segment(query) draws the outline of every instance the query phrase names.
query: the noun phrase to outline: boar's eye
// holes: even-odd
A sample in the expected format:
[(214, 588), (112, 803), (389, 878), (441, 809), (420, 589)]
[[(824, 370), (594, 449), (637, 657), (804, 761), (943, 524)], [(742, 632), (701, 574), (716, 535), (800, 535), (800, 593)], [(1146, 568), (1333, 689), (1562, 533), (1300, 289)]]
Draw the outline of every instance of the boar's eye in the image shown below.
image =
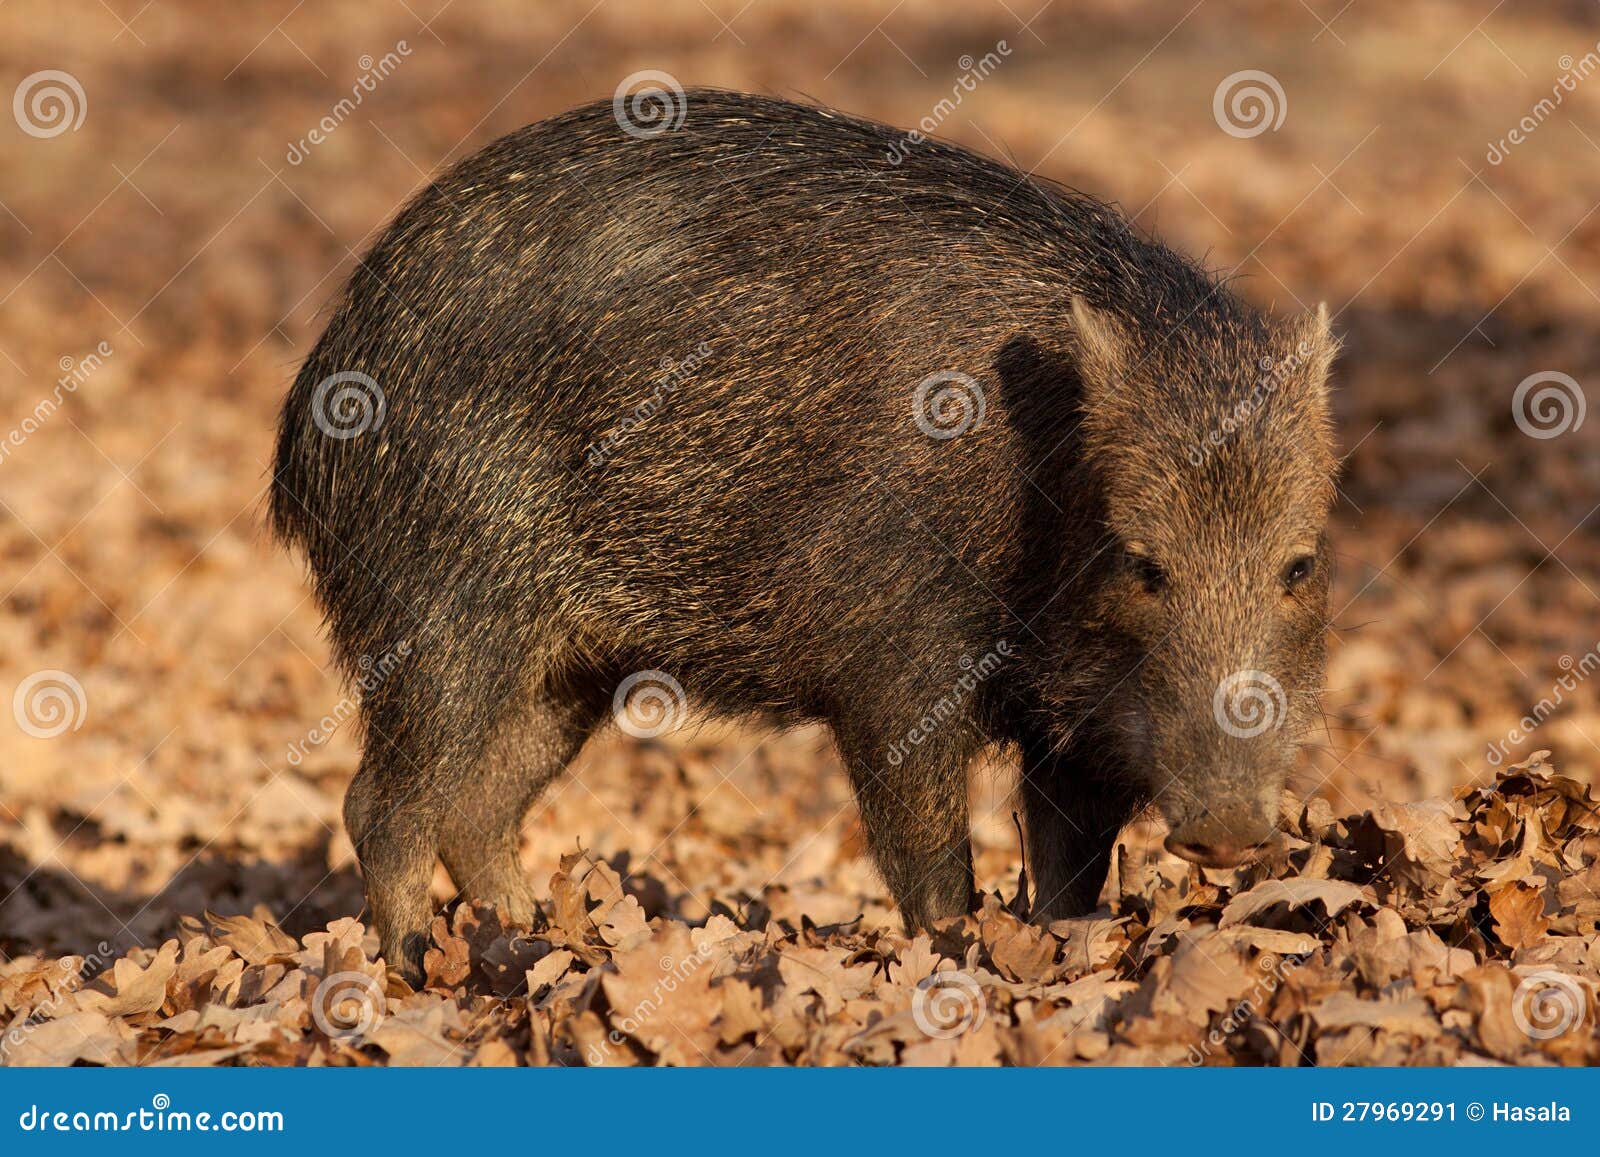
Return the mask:
[(1129, 574), (1144, 587), (1147, 592), (1153, 594), (1160, 593), (1167, 585), (1167, 575), (1159, 563), (1146, 555), (1124, 552), (1124, 564)]
[(1285, 590), (1292, 590), (1309, 577), (1313, 573), (1315, 566), (1315, 556), (1308, 554), (1296, 557), (1285, 568), (1281, 577)]

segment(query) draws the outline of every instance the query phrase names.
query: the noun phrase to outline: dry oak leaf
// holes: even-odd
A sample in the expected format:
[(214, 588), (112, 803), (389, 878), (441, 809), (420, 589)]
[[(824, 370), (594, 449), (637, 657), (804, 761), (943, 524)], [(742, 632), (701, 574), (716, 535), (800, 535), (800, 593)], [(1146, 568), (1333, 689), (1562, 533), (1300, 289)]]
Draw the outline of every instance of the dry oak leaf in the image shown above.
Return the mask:
[(454, 1006), (428, 993), (421, 998), (427, 1002), (420, 1007), (410, 1007), (387, 1016), (363, 1039), (382, 1048), (389, 1056), (391, 1064), (406, 1066), (462, 1066), (467, 1060), (463, 1048), (452, 1043), (445, 1036), (447, 1008), (454, 1014)]
[(711, 1028), (722, 1009), (722, 997), (712, 986), (712, 966), (694, 949), (688, 927), (674, 922), (651, 939), (613, 957), (614, 972), (604, 974), (601, 983), (610, 1007), (611, 1028), (632, 1038), (670, 1065), (703, 1065), (716, 1040)]
[(1490, 963), (1462, 973), (1454, 1005), (1472, 1014), (1481, 1046), (1493, 1056), (1509, 1061), (1514, 1060), (1534, 1046), (1532, 1039), (1517, 1023), (1515, 1012), (1515, 994), (1518, 982), (1513, 973), (1499, 963)]
[[(81, 1061), (99, 1065), (128, 1065), (136, 1062), (136, 1033), (126, 1023), (96, 1010), (82, 1010), (29, 1027), (15, 1028), (8, 1032), (4, 1059), (5, 1065), (20, 1067), (65, 1067)], [(13, 1034), (21, 1034), (13, 1045)]]
[(769, 1019), (763, 1009), (761, 994), (758, 990), (738, 978), (730, 977), (721, 982), (722, 1009), (719, 1030), (719, 1042), (728, 1047), (747, 1037), (759, 1041), (769, 1027)]
[[(1205, 1024), (1212, 1013), (1220, 1012), (1252, 997), (1252, 988), (1258, 988), (1259, 972), (1250, 968), (1238, 950), (1212, 928), (1200, 932), (1180, 934), (1178, 948), (1170, 959), (1163, 986), (1159, 983), (1152, 994), (1152, 1011), (1176, 1014), (1198, 1024)], [(1263, 990), (1255, 993), (1253, 1004), (1263, 998)]]
[(255, 915), (219, 916), (207, 910), (203, 916), (211, 927), (211, 938), (215, 943), (233, 949), (250, 965), (281, 961), (294, 955), (299, 950), (299, 944), (274, 924)]
[(1219, 924), (1223, 928), (1242, 923), (1279, 904), (1303, 908), (1318, 900), (1322, 903), (1330, 919), (1346, 908), (1357, 903), (1373, 904), (1365, 889), (1350, 883), (1336, 880), (1295, 877), (1288, 879), (1269, 879), (1234, 897), (1225, 906)]
[(778, 962), (779, 972), (784, 984), (784, 1003), (792, 1007), (800, 1003), (796, 998), (813, 992), (823, 1001), (823, 1017), (830, 1017), (842, 1009), (846, 999), (862, 996), (872, 989), (875, 969), (871, 964), (845, 965), (849, 952), (842, 948), (821, 948), (786, 946), (780, 950)]
[(1130, 917), (1117, 917), (1113, 918), (1090, 916), (1053, 921), (1049, 926), (1050, 933), (1064, 942), (1062, 966), (1071, 974), (1083, 975), (1105, 966), (1128, 946), (1126, 933), (1119, 931), (1129, 921)]
[(636, 897), (626, 896), (610, 909), (600, 927), (600, 937), (608, 944), (624, 950), (634, 947), (650, 936), (651, 932), (643, 910)]
[(149, 965), (142, 968), (127, 957), (120, 958), (113, 965), (110, 975), (103, 974), (89, 987), (78, 993), (79, 1008), (97, 1011), (111, 1017), (127, 1016), (159, 1012), (166, 1000), (167, 983), (176, 975), (179, 945), (175, 939), (163, 944)]
[(529, 999), (537, 999), (544, 989), (555, 984), (567, 971), (575, 959), (573, 953), (564, 949), (556, 949), (546, 954), (530, 969), (525, 971), (526, 992)]
[(1551, 924), (1544, 914), (1544, 894), (1541, 888), (1519, 881), (1501, 889), (1489, 898), (1489, 909), (1494, 921), (1494, 932), (1501, 942), (1513, 949), (1529, 948), (1543, 939)]
[(435, 916), (431, 930), (434, 945), (427, 949), (424, 956), (424, 971), (427, 988), (454, 989), (466, 980), (471, 970), (469, 942), (452, 932), (443, 916)]
[(1034, 925), (1018, 923), (1014, 928), (997, 927), (997, 920), (985, 924), (984, 935), (991, 959), (998, 971), (1007, 979), (1019, 982), (1040, 982), (1048, 979), (1053, 971), (1054, 959), (1058, 947), (1057, 941), (1044, 931)]
[(898, 961), (889, 964), (888, 973), (891, 983), (901, 986), (914, 986), (934, 972), (942, 958), (932, 947), (930, 937), (925, 933), (920, 933), (898, 952)]
[(1454, 872), (1462, 838), (1457, 822), (1464, 810), (1458, 800), (1434, 801), (1409, 804), (1385, 804), (1371, 811), (1372, 820), (1384, 834), (1385, 862), (1391, 875), (1424, 890), (1436, 888), (1448, 880)]
[(1311, 1015), (1324, 1031), (1360, 1026), (1420, 1036), (1431, 1036), (1440, 1032), (1440, 1025), (1428, 1001), (1417, 995), (1399, 999), (1365, 1000), (1348, 991), (1341, 991), (1327, 997), (1309, 1011)]

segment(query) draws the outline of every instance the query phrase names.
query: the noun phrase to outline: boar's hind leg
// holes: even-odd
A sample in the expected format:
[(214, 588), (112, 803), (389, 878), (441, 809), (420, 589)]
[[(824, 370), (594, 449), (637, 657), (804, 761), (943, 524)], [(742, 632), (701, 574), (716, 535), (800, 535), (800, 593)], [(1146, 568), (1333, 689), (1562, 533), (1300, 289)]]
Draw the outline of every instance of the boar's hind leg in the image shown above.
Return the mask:
[(1117, 835), (1139, 804), (1137, 797), (1109, 782), (1086, 757), (1045, 753), (1042, 745), (1024, 751), (1020, 786), (1026, 821), (1029, 867), (1034, 883), (1033, 919), (1042, 922), (1094, 912), (1105, 881)]
[(535, 894), (522, 869), (519, 853), (521, 821), (549, 783), (565, 769), (603, 717), (611, 692), (596, 679), (554, 681), (513, 700), (479, 762), (463, 776), (443, 822), (440, 840), (441, 855), (461, 897), (490, 901), (509, 924), (530, 925), (536, 910)]
[(868, 847), (901, 913), (908, 934), (971, 910), (974, 898), (966, 771), (972, 752), (963, 747), (927, 742), (895, 765), (888, 762), (888, 750), (880, 735), (865, 736), (841, 733), (839, 743), (859, 807)]
[(369, 911), (379, 934), (382, 957), (413, 980), (419, 979), (431, 913), (429, 887), (439, 854), (441, 834), (465, 773), (477, 766), (501, 714), (520, 682), (520, 656), (498, 653), (465, 630), (439, 629), (416, 640), (404, 662), (365, 695), (361, 706), (367, 732), (361, 765), (347, 793), (343, 813), (365, 880)]

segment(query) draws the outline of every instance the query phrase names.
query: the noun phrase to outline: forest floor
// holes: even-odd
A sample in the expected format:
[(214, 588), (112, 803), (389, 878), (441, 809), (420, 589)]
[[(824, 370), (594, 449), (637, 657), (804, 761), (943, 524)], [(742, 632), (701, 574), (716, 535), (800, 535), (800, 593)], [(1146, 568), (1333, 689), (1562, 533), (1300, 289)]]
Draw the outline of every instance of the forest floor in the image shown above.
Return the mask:
[[(197, 0), (93, 5), (68, 28), (43, 0), (0, 8), (0, 56), (8, 85), (46, 68), (67, 70), (82, 91), (82, 125), (58, 134), (0, 133), (0, 689), (15, 705), (0, 732), (0, 1063), (373, 1064), (1600, 1063), (1595, 1033), (1600, 875), (1600, 690), (1588, 678), (1600, 660), (1600, 422), (1582, 422), (1582, 384), (1600, 381), (1599, 88), (1578, 87), (1517, 143), (1504, 142), (1598, 38), (1578, 5), (1314, 5), (1166, 3), (1045, 5), (1036, 17), (956, 0), (699, 3), (333, 3), (219, 20)], [(1109, 199), (1283, 314), (1327, 302), (1344, 342), (1334, 401), (1344, 449), (1326, 726), (1306, 750), (1277, 850), (1241, 872), (1205, 872), (1161, 853), (1154, 820), (1130, 826), (1099, 915), (1036, 928), (1028, 917), (1006, 760), (987, 759), (972, 786), (981, 913), (909, 941), (866, 858), (847, 784), (823, 733), (762, 734), (703, 721), (660, 742), (597, 739), (527, 821), (523, 858), (546, 904), (535, 929), (504, 929), (491, 911), (459, 904), (437, 918), (426, 987), (414, 993), (379, 961), (339, 803), (359, 756), (332, 670), (301, 562), (269, 543), (260, 522), (276, 405), (357, 253), (429, 173), (516, 126), (613, 91), (629, 72), (662, 68), (682, 81), (803, 96), (907, 126), (930, 116), (966, 67), (1005, 40), (1005, 58), (938, 132)], [(1282, 125), (1252, 137), (1224, 131), (1212, 100), (1225, 76), (1263, 70), (1284, 89)], [(1559, 430), (1530, 429), (1514, 392), (1533, 375), (1576, 383)]]

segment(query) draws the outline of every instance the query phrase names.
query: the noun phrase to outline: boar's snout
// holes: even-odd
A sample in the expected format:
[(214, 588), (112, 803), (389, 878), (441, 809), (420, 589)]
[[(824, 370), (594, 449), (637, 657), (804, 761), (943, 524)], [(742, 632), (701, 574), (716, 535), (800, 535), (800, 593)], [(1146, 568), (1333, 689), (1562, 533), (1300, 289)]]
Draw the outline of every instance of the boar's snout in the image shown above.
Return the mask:
[(1165, 841), (1166, 850), (1180, 857), (1205, 867), (1220, 868), (1234, 867), (1244, 861), (1272, 838), (1275, 826), (1269, 817), (1251, 808), (1210, 810), (1175, 824)]

